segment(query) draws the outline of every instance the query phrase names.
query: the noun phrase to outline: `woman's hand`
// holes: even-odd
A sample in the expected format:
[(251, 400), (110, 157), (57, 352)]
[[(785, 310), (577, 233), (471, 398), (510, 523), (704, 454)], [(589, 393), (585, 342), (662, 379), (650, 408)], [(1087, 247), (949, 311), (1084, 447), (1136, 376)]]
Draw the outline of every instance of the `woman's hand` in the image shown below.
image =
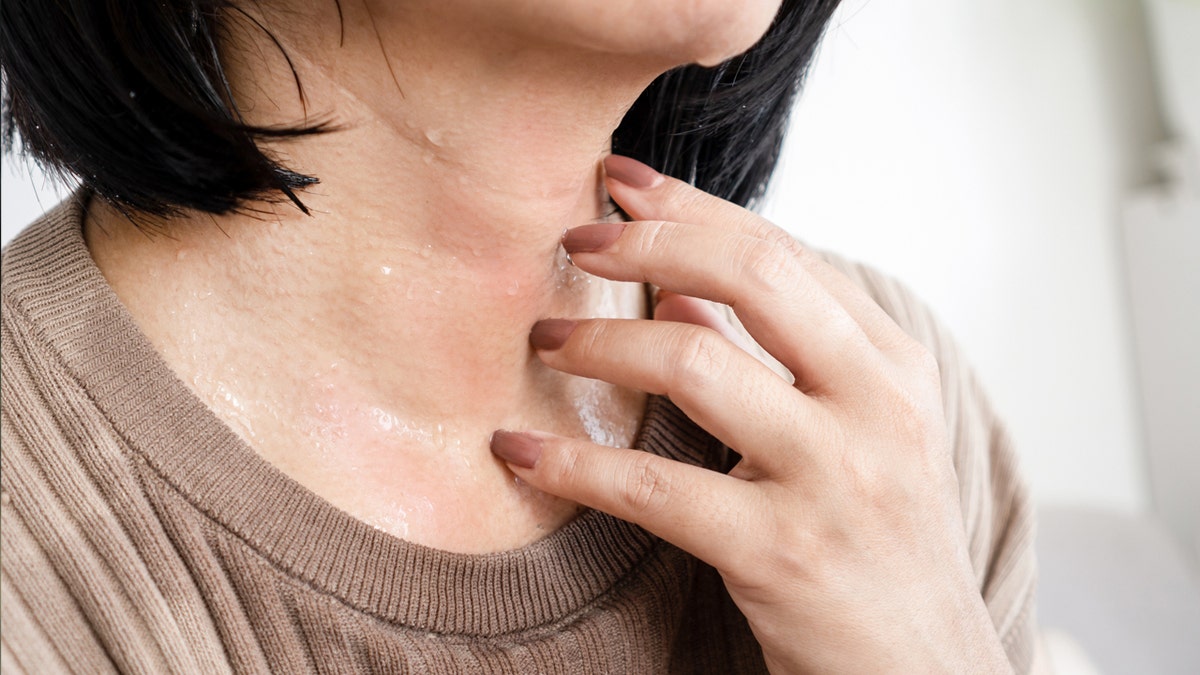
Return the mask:
[[(687, 415), (743, 457), (728, 476), (641, 452), (539, 433), (496, 432), (491, 447), (524, 480), (542, 490), (634, 522), (715, 567), (752, 628), (772, 672), (1007, 672), (1009, 668), (971, 569), (943, 413), (937, 362), (857, 286), (761, 217), (619, 156), (606, 161), (609, 193), (635, 220), (628, 223), (586, 225), (566, 232), (564, 245), (578, 267), (608, 279), (654, 283), (671, 293), (657, 306), (656, 321), (548, 319), (535, 325), (530, 340), (544, 363), (559, 370), (670, 397)], [(730, 305), (751, 335), (796, 377), (791, 384), (734, 343), (728, 325), (695, 297)]]

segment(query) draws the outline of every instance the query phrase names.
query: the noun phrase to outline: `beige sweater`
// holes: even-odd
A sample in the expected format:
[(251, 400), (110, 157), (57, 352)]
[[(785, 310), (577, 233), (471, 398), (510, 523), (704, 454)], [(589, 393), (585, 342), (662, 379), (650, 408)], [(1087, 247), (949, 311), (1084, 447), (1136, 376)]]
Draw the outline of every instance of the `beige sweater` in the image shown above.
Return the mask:
[[(452, 554), (407, 543), (354, 519), (291, 480), (256, 455), (173, 375), (135, 324), (91, 260), (80, 233), (86, 197), (80, 193), (28, 228), (3, 253), (2, 375), (2, 664), (3, 672), (259, 673), (654, 672), (753, 673), (764, 670), (757, 645), (714, 570), (642, 530), (598, 512), (588, 513), (524, 549), (489, 555)], [(1017, 672), (1027, 671), (1033, 658), (1033, 515), (1007, 437), (953, 346), (925, 309), (893, 282), (864, 268), (839, 263), (941, 360), (946, 412), (955, 451), (971, 554), (983, 596)], [(637, 445), (646, 451), (720, 469), (729, 452), (663, 398), (651, 399)]]

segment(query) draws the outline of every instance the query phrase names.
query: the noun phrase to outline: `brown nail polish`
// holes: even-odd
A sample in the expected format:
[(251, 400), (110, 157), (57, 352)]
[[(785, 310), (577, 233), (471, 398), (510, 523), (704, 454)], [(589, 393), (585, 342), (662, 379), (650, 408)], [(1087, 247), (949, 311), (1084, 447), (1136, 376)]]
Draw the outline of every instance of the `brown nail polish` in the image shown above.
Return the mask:
[(601, 251), (608, 247), (619, 238), (625, 228), (626, 223), (599, 223), (580, 226), (567, 230), (562, 239), (564, 250), (569, 254)]
[(569, 337), (577, 325), (575, 321), (563, 319), (544, 319), (535, 323), (530, 332), (529, 341), (533, 348), (537, 350), (551, 351), (559, 349)]
[(610, 155), (604, 159), (605, 172), (608, 177), (635, 188), (644, 189), (653, 187), (662, 182), (663, 176), (648, 165), (628, 157), (617, 155)]
[(495, 455), (508, 463), (525, 468), (533, 468), (540, 456), (542, 449), (540, 440), (528, 434), (502, 430), (498, 430), (493, 433), (490, 443), (490, 449)]

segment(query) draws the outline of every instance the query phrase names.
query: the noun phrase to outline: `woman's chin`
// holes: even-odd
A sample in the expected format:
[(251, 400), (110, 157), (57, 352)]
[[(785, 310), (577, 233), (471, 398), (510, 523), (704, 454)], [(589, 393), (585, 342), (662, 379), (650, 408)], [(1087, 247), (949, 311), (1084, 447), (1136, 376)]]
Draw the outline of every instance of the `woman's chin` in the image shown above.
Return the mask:
[(685, 36), (681, 49), (692, 49), (688, 62), (706, 66), (713, 66), (749, 50), (765, 35), (778, 11), (781, 2), (772, 0), (766, 2), (722, 3), (724, 11), (716, 11), (704, 24), (696, 26)]
[(781, 0), (748, 0), (742, 3), (723, 0), (609, 0), (603, 10), (597, 10), (594, 0), (577, 0), (573, 2), (549, 0), (547, 4), (532, 5), (533, 14), (522, 17), (521, 27), (540, 26), (540, 33), (526, 35), (525, 39), (550, 39), (556, 43), (575, 44), (616, 56), (645, 57), (674, 66), (693, 63), (712, 66), (745, 52), (760, 40), (770, 27), (781, 5)]

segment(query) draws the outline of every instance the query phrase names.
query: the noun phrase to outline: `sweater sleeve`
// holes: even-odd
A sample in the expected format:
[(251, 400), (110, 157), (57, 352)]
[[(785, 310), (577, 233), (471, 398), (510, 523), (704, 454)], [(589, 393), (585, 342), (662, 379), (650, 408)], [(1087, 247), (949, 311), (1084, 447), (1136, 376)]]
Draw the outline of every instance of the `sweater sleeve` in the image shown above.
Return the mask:
[[(1033, 673), (1037, 644), (1034, 615), (1036, 576), (1034, 553), (1034, 513), (1027, 486), (1021, 474), (1013, 444), (971, 368), (947, 330), (915, 295), (899, 282), (871, 268), (823, 251), (818, 254), (865, 290), (899, 326), (928, 348), (939, 362), (945, 416), (959, 485), (961, 507), (968, 538), (970, 555), (979, 588), (1015, 673)], [(779, 363), (759, 349), (758, 357), (782, 372)], [(740, 328), (737, 320), (726, 307), (726, 316)]]

